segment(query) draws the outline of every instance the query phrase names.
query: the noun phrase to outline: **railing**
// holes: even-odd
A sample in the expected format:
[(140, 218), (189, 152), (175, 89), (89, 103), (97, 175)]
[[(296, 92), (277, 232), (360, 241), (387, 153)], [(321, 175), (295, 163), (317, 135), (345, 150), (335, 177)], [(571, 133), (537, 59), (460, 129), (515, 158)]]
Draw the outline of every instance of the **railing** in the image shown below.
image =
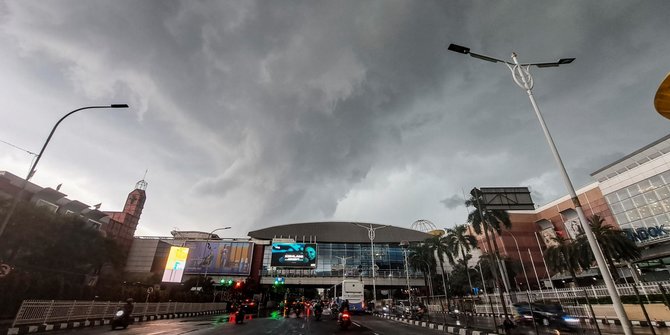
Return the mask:
[[(610, 296), (605, 285), (589, 286), (570, 288), (538, 290), (504, 293), (506, 300), (513, 302), (528, 302), (528, 295), (533, 301), (542, 300), (551, 300), (571, 303), (576, 298), (604, 298)], [(664, 281), (662, 282), (652, 282), (636, 284), (640, 296), (657, 295), (662, 294), (659, 284), (663, 286), (667, 293), (670, 293), (670, 281)], [(621, 284), (616, 286), (619, 296), (635, 296), (635, 291), (632, 284)], [(499, 295), (497, 294), (481, 294), (476, 296), (488, 304), (489, 298), (494, 304), (500, 302)]]
[[(12, 326), (25, 325), (46, 324), (59, 322), (80, 321), (88, 320), (111, 319), (116, 311), (124, 305), (124, 302), (96, 301), (68, 301), (46, 300), (24, 300), (17, 314)], [(136, 303), (133, 311), (132, 316), (144, 316), (222, 310), (226, 309), (226, 303), (195, 303), (173, 302), (157, 303)]]
[[(275, 277), (279, 276), (284, 277), (342, 277), (342, 271), (319, 271), (311, 270), (289, 269), (284, 270), (261, 270), (261, 276), (266, 277)], [(376, 278), (398, 278), (402, 279), (406, 278), (405, 272), (400, 270), (378, 270), (374, 272)], [(373, 277), (371, 271), (364, 271), (360, 274), (352, 269), (351, 271), (347, 271), (347, 278), (358, 278), (360, 277), (369, 278)], [(424, 278), (424, 275), (420, 273), (414, 273), (410, 272), (408, 277), (413, 279), (420, 278)]]

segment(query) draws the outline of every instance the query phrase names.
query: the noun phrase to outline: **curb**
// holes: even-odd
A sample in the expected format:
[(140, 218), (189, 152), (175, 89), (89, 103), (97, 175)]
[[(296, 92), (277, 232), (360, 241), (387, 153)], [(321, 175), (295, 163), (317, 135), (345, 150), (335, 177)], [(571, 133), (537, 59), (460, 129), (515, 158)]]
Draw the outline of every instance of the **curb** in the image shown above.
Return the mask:
[(378, 317), (396, 321), (411, 325), (419, 326), (424, 328), (433, 329), (440, 331), (444, 331), (450, 334), (461, 335), (498, 335), (498, 333), (491, 333), (487, 331), (475, 330), (466, 328), (462, 328), (454, 326), (445, 326), (441, 324), (430, 322), (422, 321), (410, 320), (403, 318), (395, 317), (386, 315), (382, 315), (374, 314)]
[[(603, 318), (597, 318), (596, 321), (601, 324), (605, 325), (612, 324), (617, 325), (621, 325), (620, 320), (612, 318), (613, 319)], [(661, 321), (655, 320), (651, 322), (655, 326), (659, 328), (670, 327), (670, 321)], [(646, 320), (642, 321), (630, 321), (633, 326), (647, 327), (650, 325)], [(581, 323), (591, 324), (595, 323), (593, 318), (581, 317), (575, 317), (580, 319)], [(472, 315), (479, 316), (492, 317), (495, 313), (475, 313)], [(496, 316), (503, 317), (503, 314), (495, 314)]]
[[(33, 325), (26, 325), (10, 328), (7, 330), (6, 335), (19, 335), (35, 333), (86, 327), (91, 327), (105, 325), (109, 325), (111, 319), (95, 319), (97, 320), (75, 321), (63, 322), (51, 324)], [(175, 313), (154, 315), (140, 316), (133, 316), (134, 322), (145, 322), (164, 319), (182, 318), (206, 315), (213, 315), (223, 313), (223, 310), (214, 310), (216, 311), (194, 312)]]

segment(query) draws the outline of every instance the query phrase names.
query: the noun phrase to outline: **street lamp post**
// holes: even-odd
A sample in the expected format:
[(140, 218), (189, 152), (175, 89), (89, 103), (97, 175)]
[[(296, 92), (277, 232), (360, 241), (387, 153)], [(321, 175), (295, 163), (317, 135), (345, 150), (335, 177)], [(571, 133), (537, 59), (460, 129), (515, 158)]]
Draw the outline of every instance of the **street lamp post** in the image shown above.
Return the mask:
[[(204, 278), (206, 279), (208, 272), (209, 265), (211, 264), (211, 259), (212, 255), (211, 251), (211, 247), (209, 243), (214, 232), (221, 230), (223, 230), (232, 229), (229, 225), (228, 227), (224, 227), (215, 229), (210, 232), (207, 237), (206, 241), (206, 246), (209, 251), (209, 255), (207, 256), (207, 260), (208, 262), (206, 268), (205, 266)], [(206, 259), (203, 259), (203, 264), (205, 260)]]
[[(353, 256), (346, 257), (336, 256), (334, 257), (337, 258), (341, 260), (343, 269), (342, 278), (343, 282), (345, 279), (346, 264), (348, 259), (353, 258)], [(342, 289), (343, 291), (343, 288)]]
[(633, 334), (630, 322), (625, 311), (611, 275), (607, 271), (607, 266), (602, 253), (583, 212), (582, 206), (567, 172), (561, 158), (538, 106), (532, 93), (534, 82), (529, 70), (531, 66), (536, 66), (540, 68), (547, 67), (554, 67), (566, 64), (572, 63), (575, 58), (562, 58), (555, 62), (520, 64), (516, 53), (512, 53), (511, 57), (514, 63), (512, 63), (487, 56), (470, 52), (469, 48), (456, 45), (450, 43), (448, 50), (463, 54), (468, 54), (473, 57), (496, 63), (501, 62), (505, 64), (511, 72), (514, 82), (526, 92), (543, 131), (548, 144), (559, 169), (561, 176), (570, 196), (591, 249), (596, 259), (597, 264), (605, 282), (608, 292), (612, 298), (614, 308), (617, 315), (620, 320), (625, 334), (629, 335)]
[(517, 240), (513, 234), (509, 231), (502, 231), (503, 233), (507, 233), (512, 237), (516, 247), (518, 253), (519, 259), (520, 263), (521, 261), (522, 268), (526, 282), (527, 288), (527, 290), (530, 290), (530, 285), (529, 281), (525, 267), (521, 254), (518, 244)]
[(405, 240), (402, 240), (400, 244), (403, 250), (404, 260), (405, 271), (406, 275), (406, 279), (408, 294), (408, 300), (411, 308), (412, 305), (411, 290), (409, 278), (409, 273), (407, 253), (409, 246), (409, 242)]
[(374, 241), (376, 234), (376, 230), (388, 227), (388, 225), (384, 225), (376, 227), (369, 223), (369, 227), (356, 223), (355, 225), (365, 229), (368, 231), (368, 236), (370, 240), (371, 244), (371, 264), (372, 272), (373, 294), (373, 300), (376, 304), (377, 299), (376, 298), (376, 289), (375, 270), (376, 262), (375, 264), (374, 245)]
[(68, 113), (59, 119), (53, 127), (42, 147), (39, 153), (36, 157), (26, 177), (23, 181), (22, 186), (17, 194), (13, 199), (9, 209), (0, 227), (0, 237), (1, 237), (8, 223), (11, 218), (20, 199), (27, 186), (28, 181), (32, 178), (36, 170), (36, 167), (40, 160), (56, 129), (62, 121), (71, 115), (77, 112), (88, 109), (96, 109), (119, 108), (128, 108), (128, 104), (110, 104), (112, 105), (94, 106), (90, 106), (79, 108)]

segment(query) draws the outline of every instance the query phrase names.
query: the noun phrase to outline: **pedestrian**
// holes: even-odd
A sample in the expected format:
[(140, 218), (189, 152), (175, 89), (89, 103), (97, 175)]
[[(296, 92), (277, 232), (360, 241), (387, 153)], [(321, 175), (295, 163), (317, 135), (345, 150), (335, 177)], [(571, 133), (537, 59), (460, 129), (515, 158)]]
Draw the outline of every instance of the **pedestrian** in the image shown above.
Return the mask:
[(506, 335), (511, 335), (512, 333), (512, 329), (516, 327), (513, 322), (512, 319), (511, 321), (507, 315), (505, 319), (503, 322), (502, 327)]

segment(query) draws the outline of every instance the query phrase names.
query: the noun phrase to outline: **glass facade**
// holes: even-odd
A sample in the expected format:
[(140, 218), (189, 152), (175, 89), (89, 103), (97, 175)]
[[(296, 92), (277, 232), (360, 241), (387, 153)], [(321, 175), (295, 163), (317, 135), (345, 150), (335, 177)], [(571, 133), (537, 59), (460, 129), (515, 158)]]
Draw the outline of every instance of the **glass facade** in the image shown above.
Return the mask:
[(621, 229), (625, 231), (629, 238), (640, 244), (647, 244), (657, 242), (661, 240), (670, 239), (670, 171), (666, 171), (610, 193), (605, 196), (615, 218)]
[[(371, 245), (367, 243), (317, 243), (317, 265), (315, 269), (299, 269), (271, 268), (271, 246), (266, 246), (264, 251), (262, 271), (264, 276), (305, 276), (328, 277), (340, 277), (344, 275), (348, 277), (372, 277), (371, 260)], [(403, 250), (398, 244), (374, 244), (374, 261), (377, 266), (376, 276), (399, 277), (405, 276), (405, 268)], [(416, 277), (421, 272), (415, 272), (410, 269), (410, 277)], [(343, 258), (346, 258), (346, 268), (342, 270)]]

